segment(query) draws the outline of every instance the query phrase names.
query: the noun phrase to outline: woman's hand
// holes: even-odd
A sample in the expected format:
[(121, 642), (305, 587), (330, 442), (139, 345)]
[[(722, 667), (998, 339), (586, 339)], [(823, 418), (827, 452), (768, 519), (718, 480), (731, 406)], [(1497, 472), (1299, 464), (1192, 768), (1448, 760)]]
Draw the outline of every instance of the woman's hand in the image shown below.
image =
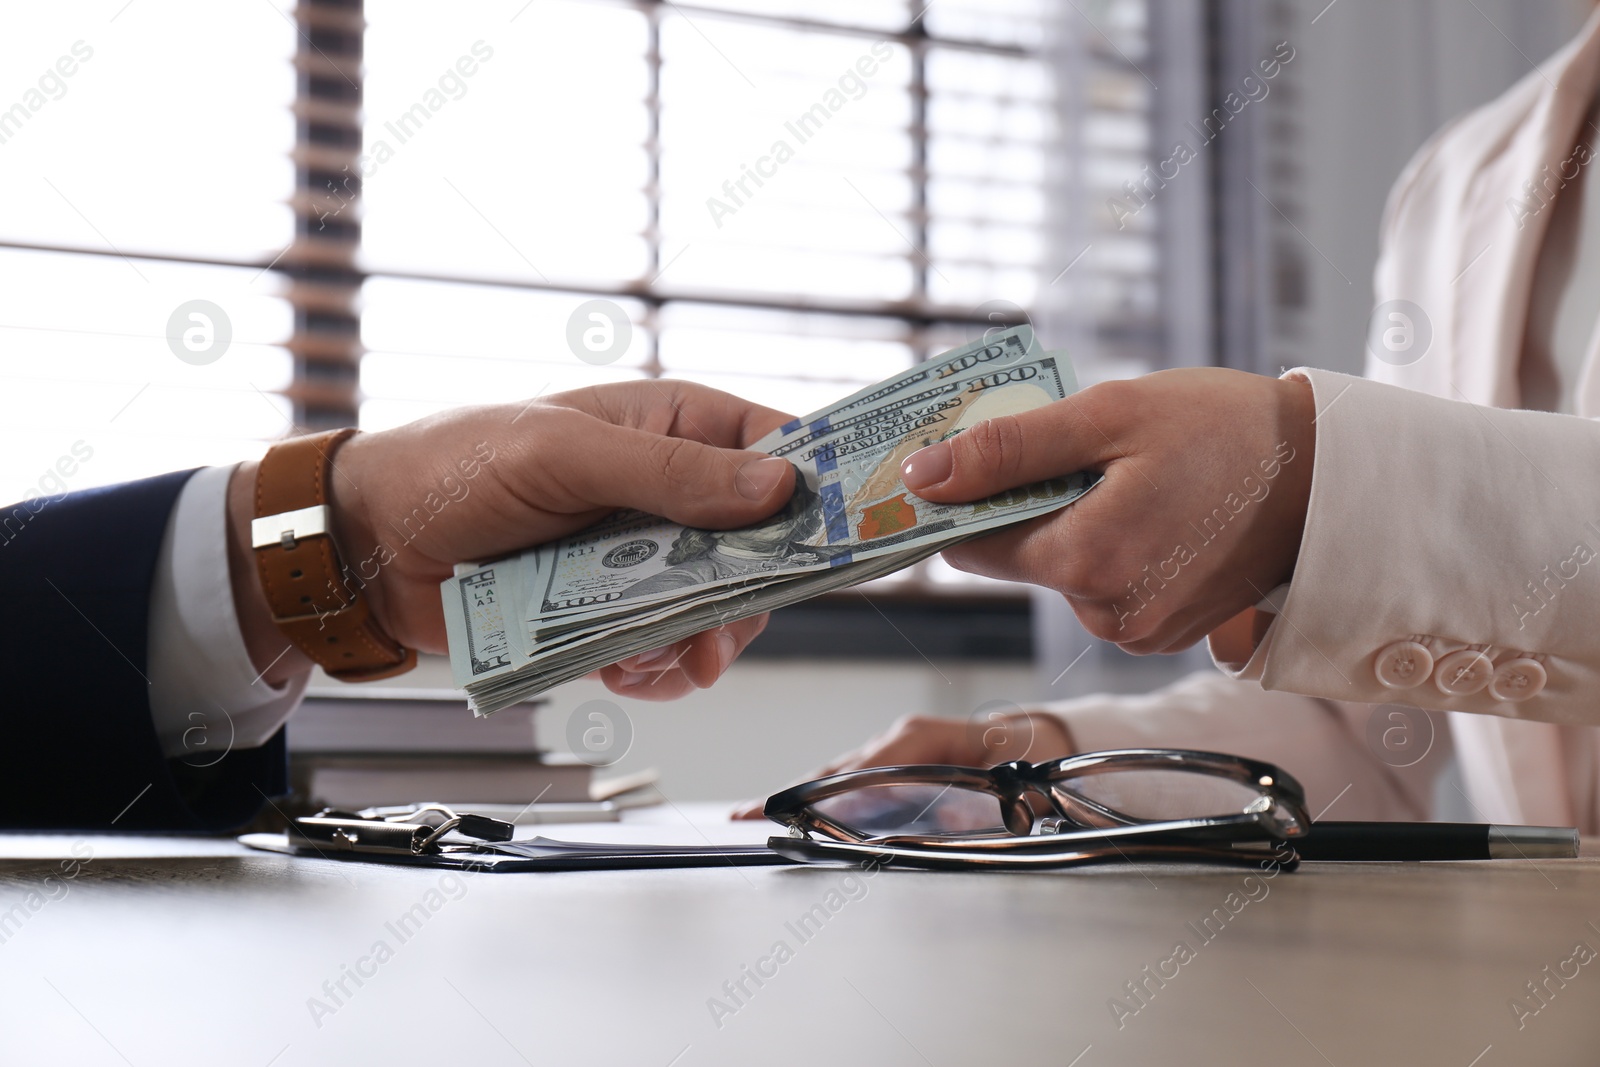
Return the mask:
[[(1015, 760), (1041, 762), (1073, 754), (1076, 746), (1063, 720), (1048, 713), (1034, 711), (963, 720), (909, 714), (896, 721), (889, 730), (799, 780), (808, 781), (838, 773), (870, 767), (921, 764), (939, 764), (986, 767)], [(733, 817), (741, 819), (761, 818), (763, 801), (751, 801), (736, 809)]]
[(938, 503), (972, 501), (1016, 487), (1081, 470), (1103, 471), (1103, 481), (1081, 500), (1061, 511), (945, 550), (944, 558), (958, 569), (1061, 591), (1088, 632), (1134, 653), (1176, 652), (1190, 646), (1288, 580), (1295, 565), (1311, 489), (1315, 414), (1310, 383), (1220, 369), (1183, 369), (1101, 384), (1037, 410), (989, 420), (910, 456), (902, 472), (908, 489)]

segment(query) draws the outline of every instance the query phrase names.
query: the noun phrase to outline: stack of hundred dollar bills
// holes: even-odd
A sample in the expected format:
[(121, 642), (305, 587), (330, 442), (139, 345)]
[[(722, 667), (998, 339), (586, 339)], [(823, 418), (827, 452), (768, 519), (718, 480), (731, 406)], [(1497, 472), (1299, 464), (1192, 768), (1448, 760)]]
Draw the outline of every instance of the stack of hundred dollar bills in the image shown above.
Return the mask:
[(577, 534), (490, 563), (462, 566), (441, 586), (453, 671), (477, 715), (487, 715), (620, 659), (669, 644), (700, 631), (892, 573), (959, 541), (1065, 507), (1091, 488), (1099, 475), (1078, 473), (967, 504), (935, 504), (913, 495), (900, 482), (902, 464), (912, 453), (983, 420), (1047, 405), (1076, 391), (1076, 374), (1064, 353), (1037, 351), (1030, 326), (1018, 326), (946, 353), (775, 430), (750, 448), (788, 459), (798, 470), (795, 493), (785, 509), (757, 525), (724, 532), (689, 528), (638, 511), (620, 512)]

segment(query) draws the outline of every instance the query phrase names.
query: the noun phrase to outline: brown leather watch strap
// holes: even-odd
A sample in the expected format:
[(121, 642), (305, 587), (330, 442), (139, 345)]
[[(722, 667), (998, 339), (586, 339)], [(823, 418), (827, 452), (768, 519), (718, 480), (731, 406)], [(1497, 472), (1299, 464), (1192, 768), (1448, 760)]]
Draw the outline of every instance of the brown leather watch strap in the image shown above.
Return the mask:
[(333, 536), (328, 487), (334, 450), (358, 431), (346, 429), (288, 440), (270, 448), (259, 464), (256, 480), (252, 540), (260, 581), (275, 622), (283, 634), (330, 675), (344, 681), (371, 681), (405, 672), (415, 666), (416, 652), (399, 644), (373, 619), (359, 579), (347, 583)]

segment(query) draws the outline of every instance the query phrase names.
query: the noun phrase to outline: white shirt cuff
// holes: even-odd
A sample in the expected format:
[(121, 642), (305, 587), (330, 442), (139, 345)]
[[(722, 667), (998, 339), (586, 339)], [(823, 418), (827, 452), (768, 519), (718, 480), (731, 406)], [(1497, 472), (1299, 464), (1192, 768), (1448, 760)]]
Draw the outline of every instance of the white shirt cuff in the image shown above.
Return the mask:
[(244, 643), (232, 595), (227, 550), (227, 489), (234, 467), (200, 469), (184, 486), (169, 519), (157, 564), (150, 599), (148, 664), (152, 718), (165, 755), (203, 766), (219, 761), (228, 751), (262, 746), (278, 731), (301, 701), (309, 674), (275, 689), (260, 679)]

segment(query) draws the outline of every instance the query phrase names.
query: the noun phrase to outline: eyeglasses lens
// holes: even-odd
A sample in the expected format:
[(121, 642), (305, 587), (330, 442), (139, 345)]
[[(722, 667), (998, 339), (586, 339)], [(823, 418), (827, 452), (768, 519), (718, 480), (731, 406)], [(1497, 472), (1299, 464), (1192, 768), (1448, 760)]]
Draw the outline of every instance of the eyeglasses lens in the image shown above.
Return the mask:
[(859, 833), (872, 837), (899, 834), (936, 835), (976, 835), (1005, 833), (999, 797), (989, 793), (952, 786), (908, 783), (882, 785), (858, 789), (817, 802), (812, 807), (817, 814)]
[(1137, 769), (1105, 772), (1056, 781), (1056, 785), (1093, 803), (1136, 820), (1158, 821), (1233, 816), (1248, 812), (1268, 812), (1285, 828), (1298, 820), (1282, 805), (1270, 803), (1266, 788), (1212, 774), (1173, 769)]

